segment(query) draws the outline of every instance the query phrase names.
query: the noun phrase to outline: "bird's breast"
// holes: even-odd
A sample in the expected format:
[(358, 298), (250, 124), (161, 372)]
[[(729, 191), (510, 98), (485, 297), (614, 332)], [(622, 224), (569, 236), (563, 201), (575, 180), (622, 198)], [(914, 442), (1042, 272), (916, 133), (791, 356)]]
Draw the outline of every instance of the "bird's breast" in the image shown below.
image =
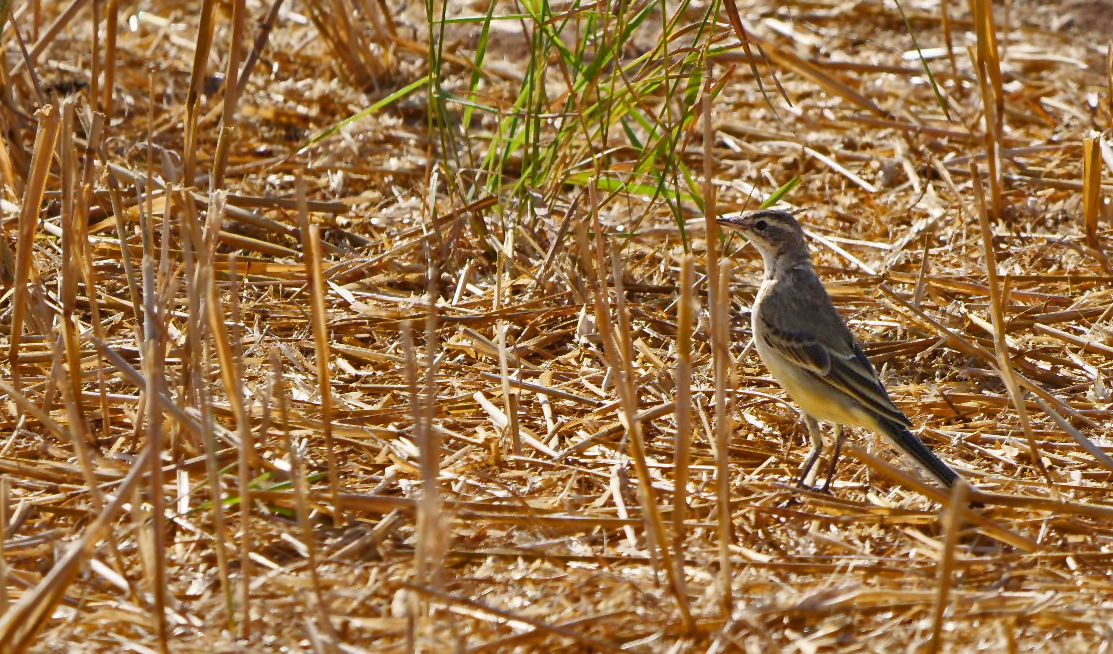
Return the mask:
[(752, 314), (752, 326), (755, 348), (766, 367), (792, 400), (807, 414), (817, 419), (850, 426), (868, 427), (872, 422), (855, 401), (811, 372), (799, 366), (770, 345), (766, 339), (768, 329), (761, 318), (761, 303), (768, 294), (763, 286), (755, 302)]

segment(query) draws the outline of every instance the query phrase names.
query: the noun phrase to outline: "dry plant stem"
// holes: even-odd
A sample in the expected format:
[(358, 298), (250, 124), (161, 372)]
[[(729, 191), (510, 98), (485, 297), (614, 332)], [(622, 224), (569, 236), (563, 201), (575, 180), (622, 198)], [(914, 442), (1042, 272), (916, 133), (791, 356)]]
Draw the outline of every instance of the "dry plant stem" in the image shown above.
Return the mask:
[[(716, 222), (714, 195), (712, 151), (711, 145), (714, 135), (712, 122), (711, 99), (706, 92), (703, 96), (703, 120), (705, 145), (703, 167), (704, 185), (703, 192), (705, 204), (704, 218), (705, 224), (707, 279), (709, 284), (708, 295), (708, 305), (712, 321), (715, 321), (714, 307), (718, 306), (718, 299), (720, 294), (719, 273), (721, 245), (718, 228)], [(718, 359), (716, 358), (716, 376), (718, 376)], [(711, 327), (714, 340), (714, 322)]]
[[(153, 129), (155, 121), (155, 77), (152, 71), (148, 78), (148, 92), (146, 146), (146, 163), (143, 175), (134, 177), (137, 201), (136, 206), (139, 211), (140, 233), (143, 257), (152, 256), (153, 227), (151, 223), (154, 212), (154, 190), (155, 186), (154, 157)], [(139, 324), (142, 329), (147, 316), (143, 312)]]
[[(117, 237), (121, 251), (121, 263), (127, 283), (129, 298), (131, 302), (133, 317), (137, 323), (142, 323), (142, 312), (138, 278), (134, 268), (134, 264), (130, 255), (130, 249), (126, 226), (123, 221), (117, 220), (115, 224)], [(114, 214), (119, 215), (124, 215), (122, 192), (117, 181), (114, 177), (108, 176), (108, 182), (111, 193), (110, 198)], [(122, 255), (129, 252), (128, 256)]]
[(101, 108), (105, 116), (111, 118), (113, 114), (117, 48), (119, 0), (108, 0), (106, 15), (106, 36), (107, 40), (105, 50), (103, 100)]
[[(229, 218), (236, 220), (272, 233), (296, 238), (299, 234), (298, 228), (284, 224), (259, 214), (234, 206), (227, 206), (225, 210)], [(161, 180), (152, 177), (144, 172), (136, 172), (110, 162), (107, 167), (111, 173), (109, 180), (110, 189), (118, 182), (112, 177), (118, 177), (130, 182), (142, 180), (153, 183), (155, 188), (166, 188)], [(210, 199), (208, 195), (194, 191), (190, 191), (195, 201), (203, 205), (208, 205)], [(272, 251), (276, 253), (289, 254), (292, 250), (272, 246)], [(331, 244), (326, 244), (328, 250), (335, 252), (341, 252), (347, 250)], [(100, 157), (105, 158), (103, 150)], [(221, 231), (222, 236), (226, 233)]]
[[(87, 148), (81, 183), (81, 194), (74, 222), (81, 267), (94, 335), (102, 341), (106, 339), (99, 299), (100, 289), (99, 276), (92, 264), (93, 256), (90, 245), (89, 232), (89, 208), (92, 200), (96, 174), (95, 153), (101, 142), (104, 117), (101, 113), (93, 113), (89, 122), (88, 141), (91, 147)], [(97, 371), (97, 385), (100, 402), (102, 438), (109, 439), (111, 431), (110, 412), (104, 366), (100, 365), (98, 360)]]
[[(746, 59), (759, 90), (765, 102), (778, 121), (784, 122), (777, 111), (761, 80), (761, 76), (757, 64), (757, 60), (750, 46), (751, 39), (748, 35), (742, 22), (735, 0), (725, 0), (724, 5), (728, 14), (728, 19), (738, 37), (746, 56)], [(779, 93), (788, 105), (792, 105), (791, 101), (776, 75), (770, 68), (770, 73)], [(765, 55), (759, 42), (757, 46), (758, 52), (762, 54), (762, 58), (768, 67), (768, 59)], [(681, 17), (678, 12), (676, 18)]]
[(374, 49), (362, 30), (362, 24), (357, 21), (336, 21), (335, 16), (351, 14), (351, 5), (340, 0), (312, 0), (308, 5), (310, 15), (321, 36), (331, 49), (336, 59), (341, 61), (339, 69), (349, 83), (358, 88), (367, 88), (374, 84), (382, 72), (383, 65), (373, 53)]
[[(68, 373), (59, 385), (66, 385), (70, 402), (75, 405), (70, 418), (78, 420), (72, 426), (81, 439), (89, 440), (89, 431), (82, 402), (81, 346), (74, 313), (77, 293), (80, 246), (76, 240), (81, 230), (75, 220), (75, 190), (76, 166), (72, 138), (59, 139), (59, 163), (63, 196), (61, 220), (63, 226), (62, 239), (62, 274), (59, 280), (61, 311), (58, 324), (65, 347), (64, 354)], [(74, 103), (67, 99), (62, 106), (62, 133), (68, 136), (74, 133)]]
[(1113, 359), (1113, 348), (1085, 338), (1081, 338), (1072, 334), (1039, 323), (1031, 324), (1031, 329), (1038, 333), (1050, 336), (1054, 338), (1076, 346), (1086, 351), (1104, 356), (1104, 357)]
[[(404, 321), (402, 325), (402, 343), (405, 354), (405, 374), (410, 400), (410, 407), (413, 423), (413, 439), (417, 443), (421, 460), (421, 473), (422, 489), (418, 507), (418, 539), (415, 553), (417, 574), (416, 578), (421, 584), (430, 583), (436, 587), (441, 586), (440, 569), (444, 542), (437, 484), (440, 469), (438, 440), (427, 418), (426, 405), (418, 381), (418, 359), (412, 336), (411, 321)], [(431, 360), (426, 360), (426, 371), (434, 364)], [(426, 386), (425, 394), (435, 390)]]
[(52, 351), (51, 363), (43, 391), (42, 409), (45, 413), (52, 411), (55, 400), (60, 388), (64, 389), (66, 381), (62, 379), (64, 375), (62, 368), (64, 364), (65, 357), (61, 350), (63, 336), (59, 334), (54, 334), (51, 340), (48, 336), (47, 342), (51, 342)]
[[(63, 210), (62, 220), (67, 214), (72, 216), (69, 227), (63, 234), (63, 242), (70, 241), (70, 256), (64, 256), (63, 269), (67, 275), (63, 303), (63, 319), (66, 323), (68, 363), (71, 374), (71, 391), (77, 397), (81, 396), (80, 342), (74, 314), (78, 280), (83, 280), (94, 334), (103, 340), (104, 332), (98, 296), (100, 288), (92, 264), (92, 256), (89, 250), (88, 210), (95, 167), (92, 154), (87, 152), (80, 187), (74, 187), (75, 199), (72, 215)], [(97, 386), (100, 403), (102, 435), (106, 439), (110, 437), (110, 412), (104, 366), (96, 365)], [(79, 400), (75, 400), (72, 407), (67, 403), (67, 408), (82, 415), (70, 415), (70, 423), (82, 431), (82, 438), (93, 444), (94, 438)], [(91, 141), (99, 141), (103, 116), (95, 113), (91, 116), (89, 133)], [(77, 456), (84, 457), (82, 465), (92, 464), (83, 439)], [(121, 559), (114, 536), (110, 543), (118, 564)], [(103, 501), (98, 492), (94, 491), (93, 495), (98, 511)], [(73, 156), (72, 148), (64, 147), (63, 152)], [(67, 101), (68, 113), (72, 113), (72, 105)], [(118, 572), (125, 567), (119, 564)]]
[(186, 309), (190, 322), (197, 327), (188, 331), (183, 354), (182, 379), (182, 396), (188, 406), (199, 407), (198, 392), (201, 385), (200, 379), (204, 374), (199, 357), (201, 339), (205, 321), (200, 311), (200, 299), (205, 285), (201, 278), (202, 270), (206, 265), (211, 272), (211, 260), (205, 260), (204, 231), (194, 203), (179, 187), (171, 193), (179, 217), (178, 232), (180, 243), (183, 273), (187, 300)]
[(919, 308), (923, 297), (926, 286), (926, 280), (930, 267), (930, 232), (925, 232), (922, 238), (923, 245), (921, 255), (921, 264), (914, 291), (912, 303), (915, 307)]
[(306, 633), (307, 639), (312, 646), (312, 651), (320, 654), (324, 654), (330, 651), (328, 644), (325, 643), (317, 629), (307, 615), (303, 615), (304, 625)]
[[(426, 319), (424, 386), (422, 395), (417, 398), (416, 410), (413, 416), (421, 459), (422, 493), (419, 520), (419, 530), (423, 532), (419, 541), (420, 557), (426, 573), (423, 577), (436, 588), (441, 588), (443, 581), (443, 560), (448, 539), (442, 514), (438, 482), (440, 475), (440, 460), (441, 444), (439, 434), (433, 424), (437, 392), (436, 368), (438, 359), (438, 316), (437, 305), (439, 272), (433, 261), (430, 248), (427, 254), (427, 300), (429, 313)], [(517, 424), (517, 395), (512, 395), (510, 420)]]
[[(510, 437), (514, 457), (520, 459), (523, 455), (519, 425), (516, 397), (512, 392), (508, 368), (508, 354), (506, 345), (508, 325), (506, 321), (500, 320), (495, 324), (498, 331), (498, 352), (500, 371), (500, 380), (503, 394), (504, 408), (507, 418), (506, 429)], [(520, 468), (522, 464), (520, 460), (515, 460), (512, 465), (516, 468)], [(431, 312), (434, 306), (431, 301), (430, 306)]]
[[(385, 36), (393, 40), (397, 38), (398, 31), (395, 22), (395, 18), (389, 6), (387, 5), (386, 0), (364, 0), (365, 7), (368, 7), (368, 12), (371, 16), (371, 21), (377, 33), (382, 37), (382, 31), (385, 31)], [(372, 1), (377, 11), (369, 9)]]
[[(402, 347), (404, 354), (404, 377), (410, 401), (410, 410), (413, 421), (414, 440), (419, 440), (418, 432), (420, 428), (420, 403), (417, 376), (417, 357), (412, 335), (412, 321), (404, 320), (400, 327)], [(428, 544), (435, 536), (429, 533), (431, 525), (428, 521), (423, 487), (422, 497), (417, 501), (418, 542), (414, 550), (415, 566), (415, 579), (422, 584), (426, 583), (429, 566), (426, 557), (429, 553)], [(428, 605), (417, 593), (407, 593), (405, 608), (406, 639), (409, 651), (416, 652), (416, 646), (423, 623), (428, 617)], [(424, 458), (421, 462), (423, 482), (425, 463)]]
[(687, 601), (687, 587), (684, 567), (685, 553), (684, 547), (686, 535), (685, 525), (687, 505), (688, 468), (690, 463), (690, 444), (694, 434), (692, 428), (692, 395), (691, 391), (692, 373), (692, 333), (694, 326), (694, 317), (698, 310), (698, 297), (695, 291), (694, 259), (691, 254), (684, 254), (680, 262), (680, 295), (678, 305), (677, 361), (675, 374), (676, 394), (675, 410), (676, 430), (674, 445), (673, 537), (673, 551), (676, 581), (680, 596)]
[(1008, 46), (1012, 29), (1012, 12), (1014, 4), (1014, 0), (1005, 0), (1003, 10), (1003, 26), (1000, 50), (1000, 56), (1001, 60), (1007, 59), (1008, 55)]
[(325, 438), (330, 491), (334, 501), (333, 512), (334, 520), (338, 526), (345, 524), (344, 514), (339, 503), (340, 483), (338, 466), (332, 429), (332, 414), (333, 402), (330, 379), (330, 358), (321, 239), (316, 225), (311, 225), (306, 202), (306, 190), (304, 178), (299, 169), (296, 179), (296, 195), (298, 203), (298, 218), (302, 233), (302, 242), (311, 303), (311, 319), (314, 335), (314, 345), (316, 358), (318, 390), (320, 394), (321, 410), (320, 424)]
[[(633, 386), (632, 361), (623, 361), (620, 344), (616, 340), (610, 316), (609, 304), (601, 283), (601, 277), (605, 264), (604, 244), (601, 224), (598, 218), (597, 191), (593, 185), (588, 187), (592, 225), (595, 232), (595, 257), (592, 256), (588, 241), (587, 226), (584, 222), (576, 222), (575, 229), (581, 256), (580, 261), (588, 286), (592, 291), (596, 327), (602, 338), (607, 362), (620, 397), (620, 418), (624, 424), (638, 476), (640, 501), (642, 506), (642, 523), (646, 531), (650, 556), (653, 566), (658, 565), (654, 550), (658, 547), (671, 583), (674, 573), (663, 526), (645, 459), (640, 424), (636, 419), (637, 399)], [(616, 283), (621, 284), (617, 272)], [(672, 582), (674, 593), (678, 587)], [(617, 295), (622, 296), (621, 286)], [(591, 265), (594, 257), (596, 265)], [(686, 603), (681, 610), (686, 611)]]
[(1101, 245), (1098, 235), (1098, 222), (1101, 211), (1101, 178), (1102, 164), (1100, 150), (1100, 138), (1086, 138), (1084, 142), (1083, 152), (1084, 156), (1084, 166), (1083, 193), (1085, 228), (1087, 246), (1100, 251)]
[[(94, 509), (99, 510), (103, 505), (103, 499), (97, 482), (91, 455), (89, 451), (89, 436), (80, 407), (74, 400), (69, 386), (62, 382), (57, 383), (62, 389), (63, 403), (65, 407), (70, 429), (66, 430), (67, 440), (71, 443), (83, 477), (90, 492)], [(56, 361), (63, 357), (58, 356), (58, 340), (54, 341)]]
[(1106, 56), (1107, 110), (1109, 115), (1109, 127), (1113, 129), (1113, 40), (1107, 41)]
[(31, 5), (32, 14), (31, 39), (38, 40), (41, 27), (43, 22), (42, 15), (42, 4), (41, 0), (32, 0)]
[(957, 545), (962, 523), (963, 508), (965, 507), (969, 486), (965, 479), (959, 478), (952, 489), (950, 506), (944, 511), (944, 527), (945, 533), (943, 553), (939, 566), (937, 595), (934, 608), (929, 650), (933, 654), (939, 651), (941, 644), (943, 622), (949, 594), (953, 581)]
[[(651, 531), (655, 546), (659, 548), (686, 629), (691, 632), (695, 627), (690, 611), (683, 581), (683, 556), (676, 565), (669, 552), (669, 545), (652, 482), (652, 478), (646, 459), (642, 422), (637, 420), (638, 396), (634, 381), (637, 376), (632, 345), (634, 337), (630, 321), (623, 281), (624, 269), (619, 244), (611, 243), (611, 270), (615, 287), (618, 328), (615, 334), (615, 348), (620, 356), (621, 374), (618, 378), (626, 391), (620, 394), (623, 406), (623, 417), (629, 432), (629, 444), (641, 484), (642, 512), (650, 515)], [(602, 229), (595, 213), (595, 229)]]
[[(23, 192), (22, 178), (16, 174), (9, 148), (16, 149), (10, 139), (4, 138), (0, 141), (0, 176), (7, 185), (12, 196), (20, 196)], [(5, 241), (3, 247), (5, 265), (10, 269), (4, 273), (5, 281), (9, 281), (14, 264), (9, 247)], [(0, 88), (0, 102), (7, 102), (11, 100), (5, 97), (5, 93), (10, 94), (11, 88), (4, 83), (4, 88)], [(0, 115), (0, 129), (6, 134), (11, 132), (4, 117)], [(7, 78), (3, 70), (4, 63), (0, 62), (0, 82)]]
[[(224, 305), (213, 278), (209, 274), (205, 294), (207, 324), (216, 350), (221, 380), (235, 419), (237, 435), (241, 443), (251, 443), (251, 419), (245, 405), (241, 381), (238, 376), (237, 354), (234, 349), (225, 316)], [(248, 555), (250, 546), (241, 544), (240, 579), (240, 608), (242, 612), (242, 633), (246, 638), (250, 633), (250, 587), (251, 563)], [(241, 537), (244, 542), (250, 540), (246, 522), (250, 509), (250, 484), (238, 489), (240, 494), (241, 516), (244, 523), (241, 527)], [(218, 224), (224, 208), (223, 192), (215, 192), (210, 205), (209, 223), (211, 228)], [(240, 466), (247, 467), (251, 461), (241, 461)]]
[[(93, 341), (101, 355), (130, 383), (136, 386), (142, 394), (148, 391), (148, 385), (144, 376), (134, 369), (121, 355), (106, 344), (94, 338)], [(172, 414), (175, 419), (195, 436), (200, 437), (202, 431), (200, 422), (180, 407), (162, 392), (155, 392), (162, 410)]]
[(949, 0), (941, 0), (940, 5), (941, 19), (948, 58), (950, 64), (952, 77), (956, 79), (958, 78), (957, 62), (954, 53), (952, 29), (949, 12)]
[(983, 102), (983, 114), (985, 122), (985, 141), (991, 191), (991, 202), (994, 218), (1002, 217), (1001, 159), (1000, 154), (1005, 109), (1002, 76), (991, 0), (971, 0), (971, 10), (977, 37), (976, 47), (971, 49), (971, 58), (974, 64)]
[[(95, 511), (100, 511), (105, 503), (101, 488), (98, 484), (89, 444), (95, 442), (80, 404), (74, 397), (81, 397), (81, 386), (72, 381), (81, 379), (80, 353), (74, 354), (80, 347), (75, 321), (73, 317), (80, 255), (74, 252), (79, 249), (84, 235), (78, 221), (82, 212), (74, 212), (68, 228), (63, 231), (64, 289), (60, 294), (63, 298), (63, 312), (59, 317), (67, 362), (69, 385), (60, 379), (56, 383), (62, 390), (63, 401), (70, 429), (63, 430), (56, 422), (52, 430), (64, 441), (71, 443), (83, 477), (89, 492), (92, 506)], [(138, 601), (138, 594), (130, 579), (122, 572), (128, 568), (120, 551), (115, 532), (109, 531), (107, 538), (115, 573), (124, 579), (131, 592), (133, 600)], [(35, 416), (39, 413), (33, 404), (25, 401), (25, 409)], [(109, 419), (106, 405), (102, 405), (106, 433)], [(5, 388), (13, 400), (22, 395), (9, 388)], [(61, 360), (57, 353), (58, 343), (55, 339), (55, 361)], [(104, 400), (104, 388), (101, 384), (101, 396)], [(49, 416), (43, 414), (38, 418), (45, 418), (49, 421)], [(103, 374), (98, 374), (98, 379), (103, 381)], [(93, 297), (94, 293), (90, 291), (88, 296)], [(68, 248), (64, 243), (69, 240)]]
[(712, 320), (712, 344), (715, 362), (715, 423), (716, 497), (720, 567), (720, 583), (727, 585), (722, 589), (724, 615), (730, 615), (732, 607), (731, 570), (729, 548), (733, 541), (733, 526), (730, 507), (730, 488), (729, 445), (732, 432), (732, 420), (728, 410), (726, 393), (729, 387), (728, 379), (732, 365), (729, 347), (730, 311), (730, 297), (725, 291), (730, 288), (733, 266), (727, 261), (719, 270), (720, 277), (718, 287), (722, 292), (716, 305), (709, 308), (715, 316)]
[(91, 48), (91, 55), (89, 85), (89, 97), (92, 111), (97, 111), (100, 97), (99, 87), (101, 62), (100, 57), (100, 44), (101, 0), (93, 0), (92, 13)]
[(234, 130), (233, 126), (238, 99), (238, 82), (245, 18), (245, 0), (232, 0), (232, 25), (227, 64), (224, 79), (224, 88), (223, 111), (214, 164), (210, 182), (212, 189), (225, 189), (225, 173)]
[(332, 626), (329, 606), (323, 594), (320, 576), (316, 537), (310, 519), (310, 509), (308, 503), (308, 489), (302, 459), (295, 445), (289, 428), (290, 419), (281, 359), (277, 349), (272, 349), (270, 355), (272, 396), (277, 403), (284, 441), (287, 452), (294, 489), (296, 512), (303, 544), (306, 548), (313, 593), (320, 616), (319, 621), (335, 644), (337, 640)]
[[(164, 303), (169, 302), (174, 295), (179, 280), (176, 275), (172, 277), (170, 273), (170, 264), (171, 260), (170, 243), (172, 239), (171, 226), (174, 222), (173, 215), (173, 208), (169, 201), (168, 195), (164, 194), (162, 201), (163, 216), (160, 222), (161, 228), (159, 262), (156, 279), (156, 287)], [(167, 175), (173, 175), (175, 171), (168, 171)]]
[(12, 26), (14, 34), (22, 56), (22, 59), (13, 70), (12, 75), (12, 79), (20, 70), (19, 65), (28, 65), (28, 76), (31, 80), (37, 101), (41, 105), (47, 105), (47, 100), (39, 76), (34, 66), (30, 66), (31, 56), (27, 49), (23, 36), (17, 25), (13, 23)]
[(214, 15), (215, 0), (203, 0), (199, 14), (199, 22), (189, 85), (185, 104), (184, 137), (184, 167), (183, 184), (188, 187), (195, 186), (198, 110), (202, 87), (205, 79), (215, 26)]
[(154, 619), (160, 650), (165, 653), (169, 651), (169, 637), (166, 621), (167, 595), (165, 506), (164, 478), (161, 472), (161, 454), (164, 448), (162, 413), (158, 398), (165, 390), (163, 320), (158, 304), (160, 297), (156, 276), (156, 262), (153, 256), (153, 227), (149, 211), (141, 225), (141, 234), (143, 238), (142, 278), (143, 292), (143, 349), (142, 368), (148, 384), (146, 396), (147, 430), (147, 444), (157, 454), (149, 460), (152, 545), (153, 549), (151, 591), (154, 597)]
[[(985, 68), (987, 64), (978, 60), (979, 72), (978, 78), (983, 98), (983, 112), (986, 125), (985, 140), (986, 158), (991, 191), (991, 205), (993, 209), (993, 216), (1000, 219), (1003, 215), (1001, 200), (1001, 179), (1000, 134), (997, 129), (998, 121), (994, 118), (995, 106), (990, 100)], [(976, 166), (971, 169), (976, 173)]]
[(1002, 307), (1002, 300), (991, 227), (989, 221), (980, 177), (977, 172), (975, 164), (971, 164), (972, 183), (982, 237), (987, 273), (996, 356), (999, 370), (1015, 407), (1023, 430), (1027, 438), (1033, 462), (1044, 478), (1050, 491), (1056, 493), (1054, 483), (1039, 453), (1038, 445), (1030, 423), (1026, 404), (1016, 377), (1013, 372), (1005, 333), (1006, 325)]
[(252, 538), (251, 517), (251, 480), (253, 476), (251, 462), (254, 455), (254, 436), (242, 389), (243, 372), (241, 362), (243, 349), (238, 327), (241, 323), (239, 300), (239, 289), (235, 252), (228, 256), (228, 269), (231, 280), (230, 299), (232, 317), (229, 338), (232, 349), (236, 356), (231, 363), (236, 378), (242, 384), (234, 391), (228, 390), (229, 399), (233, 404), (242, 407), (245, 422), (241, 423), (237, 413), (238, 453), (238, 485), (240, 516), (240, 599), (243, 615), (241, 626), (241, 637), (247, 639), (251, 634), (250, 591), (252, 568), (250, 563)]
[(729, 306), (729, 263), (725, 274), (721, 269), (719, 231), (716, 221), (716, 191), (713, 181), (713, 147), (715, 136), (712, 120), (711, 93), (705, 92), (702, 99), (704, 149), (703, 170), (707, 259), (707, 278), (709, 282), (709, 308), (714, 370), (716, 489), (716, 504), (718, 516), (719, 577), (720, 607), (723, 615), (730, 616), (733, 608), (732, 577), (729, 546), (732, 542), (732, 530), (730, 505), (729, 448), (731, 420), (727, 412), (727, 379), (730, 367), (730, 359), (728, 338), (730, 321)]
[[(225, 623), (230, 628), (234, 620), (234, 602), (227, 551), (223, 488), (217, 457), (218, 447), (210, 393), (211, 361), (210, 347), (205, 327), (206, 321), (202, 313), (202, 298), (207, 291), (213, 272), (211, 247), (206, 243), (205, 234), (191, 195), (179, 192), (181, 212), (183, 248), (187, 276), (190, 281), (190, 291), (188, 295), (188, 310), (191, 324), (197, 327), (188, 331), (196, 404), (201, 416), (198, 436), (205, 455), (207, 480), (209, 488), (213, 523), (213, 539), (221, 588), (224, 597)], [(210, 238), (215, 239), (215, 234), (210, 234)]]
[(8, 595), (8, 570), (5, 552), (5, 544), (9, 520), (10, 492), (10, 480), (5, 476), (0, 476), (0, 617), (7, 612), (9, 600)]
[(983, 103), (991, 100), (995, 108), (994, 114), (998, 123), (993, 131), (1000, 137), (1002, 132), (1004, 113), (1004, 105), (1003, 78), (1000, 65), (1000, 57), (998, 53), (997, 35), (995, 25), (992, 0), (971, 0), (971, 11), (973, 15), (974, 26), (977, 34), (977, 59), (978, 65), (984, 64), (988, 73), (992, 88), (992, 96), (983, 95)]
[(131, 470), (118, 486), (111, 502), (100, 512), (81, 537), (53, 567), (32, 591), (26, 593), (6, 612), (0, 615), (0, 654), (6, 654), (26, 651), (38, 633), (45, 625), (76, 575), (92, 555), (95, 546), (125, 504), (130, 501), (145, 470), (149, 469), (151, 460), (158, 458), (156, 451), (148, 444), (133, 462)]
[(235, 95), (237, 99), (242, 96), (255, 66), (264, 49), (278, 17), (284, 0), (274, 0), (269, 9), (264, 20), (260, 23), (258, 32), (251, 51), (248, 56), (239, 75)]
[[(87, 443), (88, 434), (85, 430), (85, 424), (78, 405), (70, 396), (69, 386), (62, 385), (63, 391), (63, 400), (67, 416), (71, 429), (65, 430), (65, 440), (71, 443), (85, 483), (88, 489), (93, 510), (98, 511), (104, 507), (104, 498), (98, 482), (92, 456)], [(110, 532), (108, 536), (109, 548), (113, 557), (113, 563), (116, 573), (120, 573), (127, 568), (119, 549), (115, 534)]]
[[(594, 257), (588, 243), (587, 225), (581, 222), (576, 225), (578, 243), (581, 250), (581, 262), (594, 300), (592, 306), (598, 331), (604, 348), (604, 357), (614, 384), (619, 395), (620, 420), (626, 431), (626, 438), (632, 441), (637, 424), (635, 419), (637, 399), (636, 395), (631, 396), (632, 384), (627, 384), (622, 356), (622, 345), (617, 342), (611, 318), (610, 302), (602, 281), (605, 274), (607, 253), (602, 225), (598, 217), (598, 193), (593, 187), (589, 187), (589, 195), (591, 227), (594, 232)], [(651, 493), (648, 497), (643, 490), (638, 496), (643, 506), (643, 517), (648, 543), (647, 547), (656, 570), (655, 548), (664, 546), (663, 533), (655, 530), (659, 523), (653, 520), (658, 515)], [(642, 477), (640, 467), (638, 471), (639, 488), (643, 482), (649, 484), (650, 479)], [(637, 444), (631, 442), (631, 449), (636, 450)]]
[(1037, 497), (999, 494), (975, 490), (971, 490), (969, 499), (973, 502), (1009, 507), (1020, 508), (1049, 513), (1086, 516), (1103, 521), (1113, 521), (1113, 509), (1103, 506), (1071, 501), (1055, 500)]
[(22, 331), (27, 310), (32, 309), (31, 315), (37, 331), (42, 331), (45, 327), (36, 315), (30, 290), (33, 268), (32, 252), (34, 245), (34, 237), (47, 178), (51, 168), (54, 146), (61, 127), (57, 112), (53, 106), (47, 105), (35, 113), (39, 119), (31, 165), (26, 184), (19, 219), (19, 236), (17, 242), (15, 278), (13, 288), (10, 328), (11, 332), (8, 352), (13, 382), (18, 389), (20, 382), (20, 370), (18, 358), (22, 337)]

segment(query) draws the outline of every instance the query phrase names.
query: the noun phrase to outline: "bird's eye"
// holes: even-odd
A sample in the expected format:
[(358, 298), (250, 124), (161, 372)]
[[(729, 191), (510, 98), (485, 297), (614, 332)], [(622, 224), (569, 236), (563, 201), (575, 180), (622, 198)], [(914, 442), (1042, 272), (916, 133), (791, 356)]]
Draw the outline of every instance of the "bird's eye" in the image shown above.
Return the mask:
[(759, 231), (763, 231), (766, 229), (767, 225), (766, 221), (760, 220), (754, 224), (754, 228)]

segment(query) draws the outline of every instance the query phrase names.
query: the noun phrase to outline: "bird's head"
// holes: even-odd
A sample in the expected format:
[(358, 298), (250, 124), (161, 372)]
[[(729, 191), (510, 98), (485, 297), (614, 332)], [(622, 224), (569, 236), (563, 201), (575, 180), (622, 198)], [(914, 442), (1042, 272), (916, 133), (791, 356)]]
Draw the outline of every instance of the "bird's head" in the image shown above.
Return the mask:
[(782, 256), (809, 258), (803, 229), (794, 217), (786, 211), (776, 210), (759, 210), (744, 214), (720, 217), (716, 220), (719, 225), (739, 231), (754, 244), (766, 261), (770, 262)]

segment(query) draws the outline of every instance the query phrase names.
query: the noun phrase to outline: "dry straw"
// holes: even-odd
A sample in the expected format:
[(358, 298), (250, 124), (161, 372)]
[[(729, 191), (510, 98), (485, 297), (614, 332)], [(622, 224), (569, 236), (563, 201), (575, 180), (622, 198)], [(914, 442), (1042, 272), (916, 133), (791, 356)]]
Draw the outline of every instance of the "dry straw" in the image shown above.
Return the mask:
[[(9, 53), (0, 71), (0, 252), (3, 431), (0, 435), (0, 651), (220, 651), (533, 652), (836, 651), (934, 649), (1096, 651), (1107, 640), (1111, 453), (1113, 317), (1108, 247), (1113, 83), (1113, 48), (1088, 3), (875, 3), (674, 5), (667, 3), (412, 3), (366, 0), (178, 5), (75, 1), (60, 7), (35, 2), (6, 14)], [(755, 207), (778, 191), (807, 227), (819, 275), (920, 436), (970, 482), (948, 494), (855, 433), (829, 495), (792, 485), (808, 447), (797, 415), (747, 343), (761, 263), (749, 245), (720, 239), (714, 216)]]

